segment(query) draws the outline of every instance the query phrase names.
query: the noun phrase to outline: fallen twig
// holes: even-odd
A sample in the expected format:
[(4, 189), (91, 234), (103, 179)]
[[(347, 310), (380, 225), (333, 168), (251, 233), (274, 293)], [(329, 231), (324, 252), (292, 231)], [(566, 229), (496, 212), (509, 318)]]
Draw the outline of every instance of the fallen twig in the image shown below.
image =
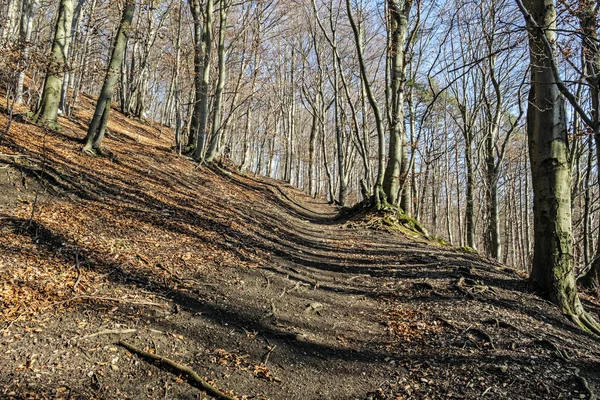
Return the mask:
[(155, 365), (164, 367), (172, 372), (183, 374), (186, 376), (188, 383), (215, 398), (221, 400), (236, 400), (236, 398), (225, 394), (221, 392), (216, 388), (205, 381), (194, 371), (189, 367), (181, 365), (167, 358), (150, 353), (137, 348), (123, 341), (119, 341), (117, 344), (121, 346), (144, 359), (152, 361)]
[(75, 262), (76, 260), (75, 268), (77, 269), (78, 275), (78, 276), (72, 290), (74, 291), (75, 293), (78, 286), (82, 276), (82, 272), (80, 267), (79, 252), (80, 252), (79, 248), (77, 248), (75, 256)]
[(77, 296), (61, 301), (56, 302), (49, 305), (43, 308), (42, 310), (46, 310), (55, 306), (65, 304), (77, 300), (86, 300), (103, 301), (123, 303), (131, 304), (136, 305), (147, 305), (152, 306), (163, 307), (163, 305), (158, 303), (151, 302), (145, 301), (137, 301), (120, 298), (101, 297), (97, 296), (81, 295), (83, 296)]
[(277, 347), (277, 345), (273, 345), (275, 346), (268, 346), (268, 351), (263, 358), (263, 364), (266, 368), (268, 360), (271, 354)]
[(17, 322), (22, 316), (26, 314), (26, 312), (23, 312), (20, 314), (6, 325), (4, 328), (0, 329), (0, 333), (2, 332), (6, 332), (11, 328), (13, 324)]
[(0, 153), (0, 157), (13, 158), (25, 158), (32, 159), (32, 158), (26, 155), (22, 154), (8, 154)]
[(79, 340), (87, 339), (103, 335), (116, 334), (126, 334), (133, 333), (137, 332), (137, 329), (131, 329), (115, 330), (107, 329), (95, 333), (84, 336), (78, 339)]

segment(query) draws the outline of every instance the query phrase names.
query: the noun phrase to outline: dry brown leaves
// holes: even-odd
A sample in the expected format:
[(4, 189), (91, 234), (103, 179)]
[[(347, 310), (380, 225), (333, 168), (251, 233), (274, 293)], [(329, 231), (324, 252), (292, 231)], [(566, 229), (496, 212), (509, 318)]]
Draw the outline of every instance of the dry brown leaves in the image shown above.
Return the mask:
[[(26, 174), (29, 167), (57, 179), (46, 184), (47, 190), (58, 192), (60, 196), (36, 203), (33, 220), (29, 223), (34, 201), (15, 202), (15, 206), (6, 210), (0, 218), (14, 222), (9, 226), (0, 225), (0, 320), (7, 322), (1, 329), (17, 318), (26, 319), (38, 314), (74, 305), (69, 299), (83, 294), (109, 296), (129, 289), (120, 285), (124, 278), (142, 285), (148, 284), (176, 286), (180, 283), (176, 278), (181, 273), (192, 277), (212, 271), (219, 266), (254, 267), (261, 261), (255, 249), (243, 247), (243, 242), (254, 235), (240, 217), (240, 207), (253, 200), (253, 194), (237, 197), (239, 193), (211, 171), (193, 169), (188, 161), (175, 157), (169, 150), (168, 129), (127, 119), (117, 112), (112, 113), (108, 128), (110, 132), (106, 141), (107, 157), (93, 158), (82, 154), (77, 140), (85, 136), (85, 125), (79, 121), (89, 121), (91, 105), (90, 98), (84, 98), (73, 119), (60, 118), (62, 132), (48, 132), (34, 125), (14, 121), (6, 140), (0, 147), (0, 154), (27, 154), (27, 163), (13, 159), (4, 159), (0, 162), (22, 171), (26, 180), (34, 180)], [(214, 192), (220, 190), (223, 194), (223, 204), (215, 203)], [(225, 232), (240, 232), (231, 240), (225, 238)], [(0, 130), (4, 129), (7, 120), (0, 114)], [(15, 200), (21, 194), (15, 191)]]
[(384, 323), (392, 334), (404, 341), (409, 342), (422, 339), (426, 336), (441, 330), (438, 320), (431, 320), (425, 312), (408, 307), (400, 306), (391, 306), (384, 312)]
[(266, 380), (270, 382), (280, 382), (281, 380), (275, 376), (269, 368), (263, 363), (254, 363), (249, 360), (250, 355), (242, 355), (230, 352), (224, 349), (217, 349), (213, 351), (208, 351), (210, 361), (215, 364), (218, 364), (226, 368), (231, 371), (237, 370), (248, 371), (252, 372), (253, 376), (257, 378)]

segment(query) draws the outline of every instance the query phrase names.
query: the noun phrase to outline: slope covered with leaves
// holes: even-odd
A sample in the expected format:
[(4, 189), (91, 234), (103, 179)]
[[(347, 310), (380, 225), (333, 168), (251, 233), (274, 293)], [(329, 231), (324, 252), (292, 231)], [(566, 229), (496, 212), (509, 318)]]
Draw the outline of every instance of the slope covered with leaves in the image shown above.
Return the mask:
[[(217, 168), (201, 168), (170, 151), (170, 130), (147, 125), (112, 114), (104, 158), (91, 158), (79, 152), (91, 103), (87, 101), (73, 119), (61, 119), (62, 132), (50, 132), (24, 122), (15, 122), (0, 147), (0, 396), (4, 398), (202, 398), (206, 396), (179, 377), (150, 364), (115, 344), (120, 340), (194, 368), (201, 377), (238, 398), (300, 399), (551, 398), (591, 398), (600, 386), (600, 352), (597, 339), (583, 333), (565, 319), (555, 307), (527, 291), (523, 277), (515, 271), (466, 252), (393, 233), (370, 229), (368, 220), (337, 220), (335, 209), (280, 182)], [(597, 316), (599, 304), (586, 297), (586, 306)], [(7, 122), (0, 113), (0, 132)]]

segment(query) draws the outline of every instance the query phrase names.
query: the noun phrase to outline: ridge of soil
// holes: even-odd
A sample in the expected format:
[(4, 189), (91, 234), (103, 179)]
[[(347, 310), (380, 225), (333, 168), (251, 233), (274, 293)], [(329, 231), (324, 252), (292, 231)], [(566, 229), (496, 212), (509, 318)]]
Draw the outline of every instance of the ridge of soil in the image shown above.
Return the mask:
[[(129, 120), (117, 112), (111, 114), (106, 157), (92, 158), (79, 152), (92, 103), (86, 98), (73, 119), (61, 118), (62, 132), (50, 132), (16, 120), (0, 148), (0, 288), (0, 397), (26, 399), (190, 399), (207, 397), (182, 379), (141, 359), (115, 344), (120, 340), (188, 366), (219, 389), (244, 399), (436, 399), (448, 398), (533, 399), (590, 399), (600, 387), (600, 341), (576, 328), (553, 305), (527, 291), (523, 274), (465, 251), (368, 228), (359, 222), (335, 219), (338, 210), (283, 183), (230, 170), (201, 168), (169, 150), (168, 129)], [(597, 298), (582, 296), (588, 310), (597, 316), (600, 309)], [(0, 133), (7, 122), (0, 114)]]

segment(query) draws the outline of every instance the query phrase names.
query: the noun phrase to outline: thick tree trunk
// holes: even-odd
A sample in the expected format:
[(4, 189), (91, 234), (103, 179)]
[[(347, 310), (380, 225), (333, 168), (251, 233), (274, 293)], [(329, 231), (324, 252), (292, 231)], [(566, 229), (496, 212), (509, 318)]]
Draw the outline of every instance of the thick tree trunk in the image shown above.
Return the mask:
[(390, 60), (390, 96), (391, 118), (389, 126), (390, 133), (387, 164), (383, 184), (383, 189), (389, 203), (393, 205), (399, 205), (400, 201), (399, 196), (403, 181), (402, 172), (402, 160), (405, 131), (404, 120), (405, 60), (404, 47), (408, 30), (408, 16), (413, 1), (388, 0), (390, 33), (390, 47), (388, 56)]
[(539, 291), (547, 294), (551, 300), (576, 322), (587, 330), (600, 334), (600, 326), (585, 312), (578, 296), (573, 267), (573, 242), (571, 220), (571, 174), (565, 113), (563, 100), (560, 95), (553, 69), (556, 61), (554, 51), (549, 51), (548, 46), (556, 42), (556, 10), (553, 0), (527, 0), (524, 7), (520, 5), (530, 31), (529, 36), (531, 71), (531, 85), (527, 115), (527, 128), (534, 197), (534, 254), (530, 285)]
[(43, 124), (56, 126), (57, 120), (60, 97), (64, 75), (64, 70), (70, 42), (70, 31), (72, 23), (73, 11), (73, 7), (72, 0), (61, 0), (58, 10), (58, 15), (51, 55), (51, 59), (45, 81), (44, 88), (41, 98), (41, 104), (34, 118), (35, 122)]
[[(580, 2), (579, 18), (583, 41), (582, 45), (583, 51), (585, 74), (588, 78), (589, 95), (591, 100), (593, 122), (595, 123), (594, 130), (594, 142), (596, 150), (596, 166), (600, 172), (600, 82), (597, 80), (600, 73), (600, 46), (598, 42), (598, 24), (597, 20), (598, 16), (596, 1), (588, 0)], [(598, 245), (592, 262), (590, 266), (579, 281), (584, 287), (593, 288), (600, 288), (600, 231), (598, 234)], [(586, 193), (586, 212), (589, 213), (589, 189)], [(584, 239), (587, 243), (588, 238), (584, 236)], [(585, 223), (587, 226), (587, 217)]]
[(83, 151), (89, 153), (100, 152), (102, 141), (104, 137), (106, 124), (108, 119), (112, 97), (119, 78), (121, 65), (123, 61), (123, 57), (127, 43), (126, 33), (133, 19), (133, 15), (135, 11), (135, 0), (128, 0), (124, 9), (122, 19), (117, 32), (109, 65), (101, 92), (97, 102), (94, 115), (88, 130)]

